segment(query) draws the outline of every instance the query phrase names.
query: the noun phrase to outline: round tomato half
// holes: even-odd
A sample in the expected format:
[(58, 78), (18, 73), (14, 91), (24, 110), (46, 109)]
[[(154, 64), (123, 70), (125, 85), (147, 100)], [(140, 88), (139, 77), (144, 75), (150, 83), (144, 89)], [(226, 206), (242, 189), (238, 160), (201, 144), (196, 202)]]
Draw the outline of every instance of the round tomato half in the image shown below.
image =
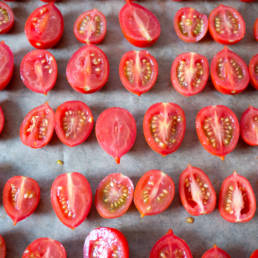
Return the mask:
[(153, 87), (156, 82), (158, 74), (158, 64), (156, 60), (148, 51), (143, 50), (141, 51), (130, 51), (124, 54), (120, 62), (119, 71), (120, 79), (124, 87), (129, 91), (139, 96), (144, 93), (148, 91)]
[(131, 113), (125, 109), (117, 107), (112, 107), (114, 108), (109, 108), (102, 112), (99, 116), (96, 123), (95, 131), (98, 142), (101, 147), (105, 151), (115, 159), (117, 163), (120, 163), (120, 158), (130, 150), (133, 146), (135, 142), (136, 138), (137, 129), (135, 120)]
[(1, 107), (0, 108), (0, 135), (2, 132), (4, 127), (5, 121), (5, 119), (3, 111)]
[(20, 176), (16, 176), (9, 179), (6, 183), (4, 187), (3, 194), (3, 204), (6, 212), (10, 217), (13, 221), (14, 225), (15, 225), (20, 221), (26, 218), (32, 214), (38, 206), (40, 198), (40, 189), (38, 183), (33, 179), (28, 177)]
[(90, 185), (86, 178), (81, 174), (77, 172), (71, 172), (69, 173), (63, 174), (57, 177), (54, 181), (51, 188), (51, 200), (52, 206), (57, 216), (63, 224), (72, 229), (76, 228), (78, 226), (85, 220), (89, 213), (91, 208), (92, 202), (92, 193)]
[(223, 181), (220, 192), (219, 201), (219, 210), (222, 217), (226, 220), (230, 222), (235, 223), (247, 222), (251, 220), (254, 216), (256, 211), (256, 201), (255, 197), (254, 192), (250, 183), (246, 178), (238, 174), (234, 170), (234, 173)]
[(14, 15), (12, 10), (8, 5), (1, 1), (0, 4), (0, 34), (7, 33), (9, 31), (10, 31), (14, 24)]
[(120, 173), (114, 173), (107, 176), (100, 182), (96, 191), (95, 200), (96, 209), (101, 217), (110, 219), (119, 217), (126, 213), (129, 208), (131, 204), (133, 199), (134, 187), (132, 182), (130, 178)]
[(67, 257), (66, 252), (64, 247), (61, 243), (56, 240), (55, 240), (48, 238), (39, 238), (30, 243), (27, 247), (24, 252), (22, 258), (41, 257), (61, 258), (65, 258)]
[(50, 3), (37, 8), (34, 10), (28, 18), (25, 25), (25, 33), (31, 45), (36, 48), (51, 48), (55, 46), (60, 40), (63, 34), (64, 26), (64, 22), (63, 17), (61, 13), (54, 3)]
[(158, 214), (164, 211), (169, 207), (172, 202), (174, 198), (175, 192), (175, 185), (172, 179), (168, 175), (163, 172), (159, 170), (150, 170), (143, 175), (139, 180), (136, 186), (134, 194), (134, 203), (136, 207), (141, 215), (141, 217)]
[(66, 73), (67, 79), (71, 87), (75, 90), (81, 93), (92, 93), (97, 91), (101, 89), (106, 83), (108, 79), (109, 75), (109, 63), (107, 57), (103, 51), (99, 48), (93, 45), (87, 45), (82, 47), (73, 54), (69, 61), (66, 69)]
[(226, 252), (222, 249), (221, 249), (215, 245), (214, 246), (214, 247), (206, 251), (202, 256), (202, 258), (230, 258), (231, 256)]
[(57, 135), (61, 142), (71, 147), (78, 145), (84, 142), (88, 138), (92, 131), (94, 123), (93, 116), (91, 111), (89, 107), (84, 103), (80, 101), (67, 101), (59, 106), (56, 111), (55, 116), (55, 130)]
[(171, 71), (171, 81), (176, 91), (185, 96), (191, 96), (197, 94), (202, 91), (205, 87), (207, 83), (209, 75), (209, 64), (207, 58), (197, 53), (192, 52), (189, 52), (178, 55), (172, 64)]
[(250, 258), (258, 258), (258, 249), (256, 250), (251, 254)]
[(223, 5), (219, 5), (217, 8), (213, 9), (209, 16), (209, 31), (213, 39), (218, 42), (222, 44), (234, 44), (238, 42), (242, 39), (243, 39), (245, 34), (246, 28), (244, 20), (241, 15), (237, 10), (232, 7)]
[(140, 5), (132, 2), (127, 2), (120, 11), (119, 18), (120, 26), (125, 38), (132, 44), (139, 47), (145, 47), (153, 45), (158, 39), (160, 35), (161, 30), (160, 28), (160, 24), (157, 18), (151, 11)]
[(33, 148), (41, 148), (48, 144), (50, 141), (53, 135), (54, 131), (54, 112), (50, 106), (46, 103), (33, 109), (26, 115), (21, 125), (20, 130), (20, 138), (23, 144)]
[(180, 146), (183, 140), (185, 132), (186, 124), (185, 115), (183, 109), (179, 105), (172, 103), (156, 103), (149, 108), (146, 112), (144, 116), (143, 125), (143, 130), (146, 141), (152, 150), (162, 155), (166, 155), (176, 151)]
[(5, 258), (6, 256), (6, 246), (4, 238), (0, 235), (0, 256), (1, 258)]
[(257, 18), (254, 25), (254, 37), (257, 42), (258, 40), (258, 18)]
[(258, 90), (258, 54), (255, 55), (255, 57), (254, 55), (250, 61), (249, 66), (249, 71), (251, 82), (254, 88)]
[(97, 228), (91, 231), (85, 240), (83, 254), (83, 258), (104, 257), (130, 258), (129, 257), (129, 249), (127, 241), (123, 234), (119, 231), (113, 228), (101, 227), (102, 228)]

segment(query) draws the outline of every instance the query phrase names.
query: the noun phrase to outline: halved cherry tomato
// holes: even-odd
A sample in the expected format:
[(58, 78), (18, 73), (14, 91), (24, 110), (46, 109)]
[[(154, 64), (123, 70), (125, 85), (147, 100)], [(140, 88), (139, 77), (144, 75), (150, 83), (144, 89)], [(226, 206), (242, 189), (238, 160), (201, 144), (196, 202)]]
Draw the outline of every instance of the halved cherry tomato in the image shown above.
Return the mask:
[(125, 38), (132, 44), (139, 47), (145, 47), (153, 45), (158, 39), (160, 35), (161, 30), (160, 28), (160, 24), (157, 18), (151, 11), (140, 5), (132, 2), (127, 2), (120, 11), (119, 18), (120, 26)]
[(251, 254), (250, 258), (258, 258), (258, 249), (256, 250)]
[(185, 96), (191, 96), (197, 94), (202, 91), (205, 87), (207, 83), (209, 75), (209, 66), (207, 58), (197, 53), (191, 52), (187, 52), (177, 56), (172, 65), (171, 70), (171, 81), (176, 91)]
[(4, 127), (5, 121), (5, 119), (3, 111), (1, 107), (0, 108), (0, 135), (2, 132)]
[(37, 8), (34, 10), (28, 18), (25, 25), (25, 33), (29, 41), (33, 47), (38, 48), (51, 48), (55, 46), (60, 40), (63, 34), (64, 26), (64, 22), (63, 17), (61, 13), (54, 3), (50, 3)]
[(222, 249), (218, 247), (215, 244), (214, 247), (206, 251), (202, 256), (202, 258), (230, 258), (230, 255)]
[(252, 106), (250, 106), (242, 115), (240, 122), (241, 136), (244, 141), (248, 144), (252, 146), (258, 146), (258, 108), (256, 108)]
[(232, 175), (228, 177), (223, 181), (220, 192), (219, 203), (219, 210), (222, 217), (226, 220), (233, 223), (248, 222), (254, 217), (256, 209), (256, 201), (255, 197), (254, 192), (250, 183), (244, 176), (238, 175), (235, 170)]
[(188, 7), (183, 7), (177, 11), (175, 16), (174, 19), (174, 28), (178, 37), (182, 40), (186, 42), (197, 42), (201, 40), (206, 34), (208, 30), (208, 18), (206, 15), (199, 12), (196, 9)]
[(0, 90), (3, 90), (9, 83), (12, 77), (14, 68), (14, 57), (12, 52), (10, 48), (2, 41), (1, 43), (0, 41)]
[(127, 241), (123, 234), (119, 231), (115, 229), (111, 228), (103, 227), (93, 229), (85, 239), (83, 254), (83, 258), (104, 257), (130, 258), (129, 257), (129, 249)]
[(197, 216), (211, 213), (215, 209), (216, 203), (216, 193), (212, 184), (208, 176), (199, 168), (189, 165), (182, 173), (180, 176), (179, 186), (180, 198), (183, 205), (187, 212), (194, 216)]
[(186, 124), (185, 115), (183, 109), (178, 105), (174, 103), (156, 103), (151, 106), (146, 112), (144, 116), (143, 124), (143, 128), (144, 134), (146, 141), (152, 150), (162, 155), (166, 155), (176, 151), (180, 146), (183, 140), (185, 132)]
[(232, 51), (226, 47), (216, 54), (213, 58), (211, 64), (211, 77), (213, 84), (218, 91), (224, 94), (237, 94), (245, 90), (248, 85), (250, 78), (247, 65), (242, 58)]
[(249, 71), (251, 82), (254, 88), (258, 90), (258, 54), (255, 55), (255, 57), (254, 55), (250, 61), (249, 66)]
[(52, 137), (54, 132), (54, 112), (50, 106), (46, 103), (46, 104), (41, 105), (31, 110), (25, 117), (21, 125), (20, 130), (20, 137), (22, 142), (26, 145), (33, 148), (41, 148), (48, 144)]
[(258, 18), (257, 18), (254, 25), (254, 37), (257, 42), (258, 40)]
[(45, 50), (33, 50), (24, 56), (20, 66), (20, 75), (22, 80), (26, 87), (35, 92), (41, 93), (45, 94), (53, 88), (56, 82), (57, 76), (57, 64), (55, 58), (49, 51)]
[(0, 235), (0, 256), (1, 258), (5, 258), (6, 256), (6, 246), (4, 238)]
[(243, 18), (239, 12), (235, 9), (233, 7), (227, 6), (221, 4), (217, 8), (213, 9), (209, 16), (209, 31), (213, 39), (218, 42), (222, 44), (234, 44), (238, 42), (242, 39), (243, 39), (245, 34), (246, 28), (245, 22)]
[(33, 179), (28, 177), (22, 176), (16, 176), (9, 179), (6, 183), (4, 187), (3, 194), (3, 204), (6, 212), (10, 217), (13, 221), (14, 225), (15, 225), (20, 221), (26, 218), (32, 214), (38, 206), (40, 198), (40, 189), (38, 183)]
[(9, 31), (10, 31), (14, 24), (14, 15), (12, 9), (8, 5), (1, 1), (0, 4), (0, 34), (7, 33)]
[(27, 247), (24, 252), (22, 258), (40, 257), (57, 258), (65, 258), (67, 257), (66, 252), (64, 247), (61, 243), (56, 240), (48, 238), (39, 238), (30, 243)]
[(91, 187), (87, 179), (81, 174), (77, 172), (69, 172), (71, 173), (62, 174), (55, 179), (52, 185), (51, 190), (51, 200), (52, 206), (57, 216), (63, 224), (72, 229), (76, 228), (78, 226), (85, 220), (89, 213), (91, 208), (92, 202), (92, 194)]
[(109, 63), (107, 57), (103, 51), (99, 48), (93, 45), (87, 45), (82, 47), (73, 54), (69, 61), (66, 69), (66, 73), (67, 79), (71, 87), (75, 90), (81, 93), (92, 93), (97, 91), (101, 89), (106, 83), (108, 79), (109, 75)]
[(150, 170), (143, 175), (139, 180), (136, 186), (134, 194), (134, 203), (136, 207), (141, 215), (141, 217), (158, 214), (164, 211), (169, 207), (172, 202), (174, 198), (175, 192), (175, 185), (172, 179), (168, 175), (163, 172), (159, 170)]
[(109, 108), (102, 112), (99, 116), (96, 123), (95, 131), (98, 142), (101, 147), (105, 151), (114, 158), (117, 163), (120, 163), (120, 158), (130, 150), (133, 146), (135, 142), (137, 129), (135, 120), (131, 113), (125, 109), (117, 107), (112, 107), (114, 108)]
[(153, 87), (156, 82), (158, 74), (158, 64), (155, 58), (147, 51), (142, 50), (140, 51), (130, 51), (124, 54), (120, 62), (119, 71), (120, 79), (124, 87), (129, 91), (139, 96), (144, 93), (148, 91)]
[(222, 159), (228, 154), (234, 150), (238, 142), (240, 132), (239, 123), (237, 118), (233, 111), (227, 107), (223, 105), (215, 105), (213, 106), (208, 106), (201, 109), (197, 115), (196, 120), (196, 126), (197, 134), (201, 143), (206, 150), (212, 154), (218, 156)]
[(114, 173), (107, 176), (100, 182), (96, 191), (95, 200), (96, 209), (101, 217), (110, 219), (119, 217), (126, 213), (129, 208), (131, 204), (133, 199), (134, 187), (132, 182), (130, 178), (120, 173)]
[(173, 231), (170, 229), (167, 234), (157, 241), (153, 247), (150, 254), (150, 258), (170, 257), (172, 258), (176, 257), (185, 258), (192, 258), (192, 255), (189, 247), (186, 242), (182, 239), (174, 235)]
[(80, 42), (90, 44), (97, 44), (103, 41), (106, 34), (107, 28), (107, 26), (106, 19), (103, 13), (96, 9), (92, 9), (85, 12), (80, 15), (75, 22), (73, 31), (75, 36)]
[(92, 131), (94, 123), (93, 116), (91, 111), (89, 107), (84, 103), (80, 101), (67, 101), (60, 105), (57, 109), (55, 115), (55, 130), (57, 135), (61, 142), (71, 147), (78, 145), (82, 143), (87, 140)]

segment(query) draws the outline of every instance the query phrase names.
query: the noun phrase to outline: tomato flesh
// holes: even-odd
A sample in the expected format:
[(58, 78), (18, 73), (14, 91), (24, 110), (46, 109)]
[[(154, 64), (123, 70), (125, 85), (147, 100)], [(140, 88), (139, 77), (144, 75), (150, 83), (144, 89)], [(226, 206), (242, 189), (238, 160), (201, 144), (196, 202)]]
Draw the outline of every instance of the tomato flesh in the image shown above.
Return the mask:
[(1, 107), (0, 108), (0, 135), (2, 132), (4, 127), (5, 121), (5, 119), (3, 111)]
[(249, 66), (249, 71), (251, 82), (254, 88), (258, 90), (258, 54), (255, 55), (255, 57), (254, 55), (250, 61)]
[(1, 258), (5, 258), (6, 256), (6, 246), (4, 238), (0, 235), (0, 256)]
[(257, 42), (258, 40), (258, 18), (257, 18), (254, 25), (254, 37)]
[(3, 34), (8, 32), (9, 31), (10, 31), (14, 24), (14, 15), (12, 10), (8, 5), (3, 2), (0, 2), (0, 34)]
[(202, 258), (230, 258), (230, 255), (222, 249), (218, 247), (215, 244), (214, 247), (206, 251), (202, 256)]
[(258, 258), (258, 249), (256, 250), (251, 254), (250, 258)]

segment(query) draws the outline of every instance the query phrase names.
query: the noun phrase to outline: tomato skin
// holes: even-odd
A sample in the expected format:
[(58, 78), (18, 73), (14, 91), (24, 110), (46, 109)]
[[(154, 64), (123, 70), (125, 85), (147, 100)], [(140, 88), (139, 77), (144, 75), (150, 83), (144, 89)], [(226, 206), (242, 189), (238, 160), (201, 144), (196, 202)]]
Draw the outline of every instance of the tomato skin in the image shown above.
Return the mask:
[(5, 258), (6, 256), (6, 246), (4, 238), (0, 235), (0, 256), (1, 258)]
[(2, 132), (4, 127), (5, 121), (5, 117), (2, 109), (0, 106), (0, 135)]
[(214, 247), (206, 251), (202, 256), (202, 258), (217, 258), (215, 257), (220, 258), (230, 258), (230, 255), (222, 249), (218, 247), (215, 244)]
[(254, 37), (257, 42), (258, 40), (258, 18), (257, 18), (254, 25)]
[(3, 34), (9, 32), (12, 28), (14, 24), (14, 15), (11, 7), (8, 7), (10, 6), (1, 1), (0, 3), (0, 7), (2, 10), (6, 10), (7, 14), (8, 15), (4, 17), (8, 19), (8, 22), (6, 23), (1, 22), (0, 29), (0, 34)]
[(257, 91), (258, 89), (258, 54), (257, 54), (255, 55), (254, 55), (250, 61), (249, 66), (249, 72), (252, 85)]
[(251, 254), (250, 258), (258, 258), (258, 249), (256, 250)]

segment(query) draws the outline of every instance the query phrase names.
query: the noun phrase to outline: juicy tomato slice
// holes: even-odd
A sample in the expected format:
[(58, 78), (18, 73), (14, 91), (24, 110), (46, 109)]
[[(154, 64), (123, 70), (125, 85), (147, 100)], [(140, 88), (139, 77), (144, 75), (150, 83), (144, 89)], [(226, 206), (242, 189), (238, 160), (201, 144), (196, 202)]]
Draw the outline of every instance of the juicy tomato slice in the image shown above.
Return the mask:
[(0, 235), (0, 256), (1, 258), (5, 258), (6, 256), (6, 246), (4, 238)]
[(180, 176), (179, 186), (180, 198), (183, 205), (187, 212), (194, 216), (204, 215), (210, 213), (215, 209), (216, 203), (216, 193), (213, 186), (205, 172), (200, 169), (196, 167), (193, 167), (189, 165), (182, 173)]
[(57, 69), (58, 71), (57, 64), (55, 58), (49, 51), (45, 50), (33, 50), (24, 56), (20, 66), (20, 75), (22, 80), (26, 87), (35, 92), (41, 93), (45, 94), (53, 88), (56, 82), (57, 76)]
[(163, 172), (159, 170), (150, 170), (143, 175), (138, 182), (134, 194), (134, 203), (141, 215), (141, 217), (158, 214), (164, 211), (169, 207), (172, 202), (174, 198), (175, 192), (175, 185), (172, 179), (168, 175)]
[(10, 31), (14, 24), (14, 15), (12, 10), (8, 5), (1, 1), (0, 4), (0, 34), (7, 33), (9, 31)]
[(258, 90), (258, 54), (255, 55), (255, 57), (254, 55), (250, 61), (249, 66), (249, 71), (251, 82), (254, 88)]
[(202, 258), (230, 258), (231, 256), (226, 252), (222, 249), (218, 247), (215, 244), (214, 247), (206, 251), (202, 256)]
[(150, 254), (150, 258), (158, 258), (162, 257), (177, 258), (177, 257), (184, 258), (192, 258), (192, 255), (189, 247), (186, 242), (182, 239), (174, 235), (173, 231), (170, 229), (166, 235), (165, 235), (156, 242), (152, 249)]
[(21, 125), (20, 130), (20, 136), (22, 143), (30, 147), (35, 148), (41, 148), (48, 144), (52, 137), (54, 132), (54, 112), (50, 106), (46, 103), (46, 104), (41, 105), (31, 110), (25, 117)]
[(104, 218), (116, 218), (121, 216), (126, 213), (129, 208), (131, 204), (133, 199), (134, 187), (132, 182), (130, 178), (120, 173), (114, 173), (107, 176), (100, 182), (96, 191), (95, 202), (96, 208), (100, 216)]
[(201, 143), (206, 150), (212, 154), (218, 156), (222, 159), (228, 154), (234, 150), (237, 144), (239, 137), (240, 132), (239, 123), (237, 118), (233, 111), (227, 107), (223, 105), (217, 105), (213, 106), (208, 106), (201, 109), (197, 115), (196, 120), (196, 126), (197, 134)]
[(92, 93), (97, 91), (101, 89), (106, 83), (108, 79), (109, 75), (109, 63), (107, 57), (103, 51), (99, 48), (93, 45), (87, 45), (82, 47), (73, 54), (69, 61), (66, 69), (66, 73), (67, 79), (71, 87), (75, 90), (81, 93)]
[(31, 243), (27, 247), (24, 252), (22, 258), (40, 257), (41, 258), (45, 257), (58, 258), (65, 258), (67, 257), (65, 249), (61, 243), (56, 240), (55, 240), (48, 238), (40, 238), (35, 240)]
[(171, 71), (171, 81), (176, 91), (185, 96), (191, 96), (197, 94), (202, 91), (205, 87), (207, 83), (209, 75), (209, 66), (207, 58), (197, 53), (192, 52), (189, 52), (178, 55), (172, 64)]
[(157, 18), (151, 11), (140, 5), (132, 2), (127, 2), (120, 11), (119, 16), (119, 20), (121, 29), (126, 39), (132, 44), (139, 47), (145, 47), (153, 45), (158, 39), (161, 31), (160, 24)]
[(61, 13), (57, 7), (53, 3), (49, 3), (38, 8), (34, 10), (28, 18), (25, 25), (25, 33), (31, 45), (36, 48), (51, 48), (55, 46), (60, 40), (62, 36), (64, 28), (64, 22), (63, 17)]
[(257, 18), (254, 25), (254, 37), (257, 42), (258, 40), (258, 18)]
[(250, 258), (258, 258), (258, 249), (256, 250), (251, 254)]
[(238, 42), (242, 39), (243, 39), (245, 34), (246, 28), (244, 20), (239, 12), (235, 9), (229, 6), (221, 5), (220, 4), (217, 8), (213, 9), (209, 16), (209, 31), (213, 39), (218, 42), (222, 44), (234, 44)]
[(248, 222), (254, 217), (256, 209), (256, 201), (255, 197), (254, 192), (250, 183), (244, 176), (238, 175), (235, 170), (234, 173), (223, 181), (220, 192), (219, 201), (219, 210), (222, 217), (226, 220), (233, 223)]
[(72, 229), (76, 228), (78, 226), (85, 220), (89, 213), (91, 208), (92, 202), (92, 193), (90, 185), (86, 178), (81, 174), (77, 172), (71, 172), (69, 173), (63, 174), (57, 177), (54, 181), (51, 188), (51, 200), (52, 206), (57, 216), (63, 224)]
[(120, 62), (119, 71), (120, 79), (124, 87), (129, 91), (139, 96), (144, 93), (148, 91), (153, 87), (156, 82), (158, 74), (158, 64), (155, 58), (147, 51), (142, 50), (140, 51), (130, 51), (124, 54)]
[(107, 24), (106, 19), (103, 13), (96, 9), (92, 9), (85, 12), (80, 15), (77, 19), (74, 25), (74, 34), (77, 39), (78, 40), (83, 43), (92, 44), (97, 44), (103, 41), (105, 37), (107, 29)]
[(0, 135), (2, 132), (4, 127), (5, 121), (5, 119), (3, 111), (1, 107), (0, 108)]
[(38, 205), (40, 198), (40, 189), (38, 183), (33, 179), (28, 177), (20, 176), (16, 176), (9, 179), (6, 183), (4, 187), (3, 194), (3, 204), (7, 214), (13, 220), (14, 226), (20, 221), (28, 217), (34, 212)]
[(93, 129), (94, 121), (92, 113), (89, 107), (84, 103), (80, 101), (67, 101), (59, 106), (56, 111), (55, 116), (55, 130), (57, 135), (61, 142), (71, 147), (78, 145), (82, 143), (87, 140)]
[(83, 254), (83, 258), (106, 257), (129, 258), (129, 249), (127, 241), (123, 234), (119, 231), (115, 229), (111, 228), (103, 227), (93, 229), (85, 239)]
[(96, 123), (95, 131), (98, 142), (101, 147), (105, 151), (115, 159), (117, 163), (120, 163), (120, 158), (130, 150), (133, 146), (135, 142), (136, 138), (136, 133), (137, 129), (135, 120), (131, 113), (125, 109), (117, 107), (112, 107), (114, 108), (109, 108), (102, 112), (99, 116)]
[(143, 128), (144, 134), (146, 141), (152, 150), (162, 155), (166, 155), (176, 151), (180, 146), (183, 140), (185, 132), (186, 124), (185, 115), (183, 109), (179, 105), (172, 103), (156, 103), (149, 108), (146, 112), (144, 116), (143, 124)]

